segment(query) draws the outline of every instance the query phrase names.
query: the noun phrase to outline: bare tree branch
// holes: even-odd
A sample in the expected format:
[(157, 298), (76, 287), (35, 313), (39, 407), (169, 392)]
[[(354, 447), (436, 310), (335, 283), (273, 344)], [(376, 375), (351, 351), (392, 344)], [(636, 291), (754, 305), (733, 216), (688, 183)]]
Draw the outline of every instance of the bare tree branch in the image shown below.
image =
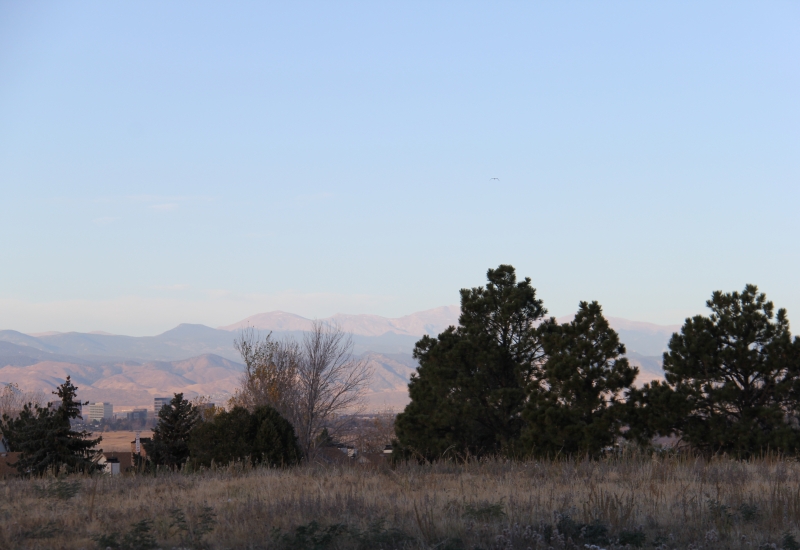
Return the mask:
[(234, 344), (244, 360), (245, 366), (240, 389), (231, 400), (231, 405), (240, 405), (251, 409), (261, 405), (271, 405), (293, 424), (304, 454), (310, 457), (314, 452), (317, 438), (324, 428), (334, 438), (340, 430), (343, 414), (360, 412), (363, 406), (363, 395), (372, 374), (366, 360), (354, 357), (352, 338), (337, 325), (315, 321), (300, 343), (290, 339), (278, 341), (272, 339), (270, 334), (263, 339), (252, 329), (243, 330)]
[(314, 321), (310, 331), (305, 334), (301, 344), (302, 356), (298, 372), (299, 380), (301, 412), (299, 436), (301, 446), (306, 453), (313, 453), (315, 438), (325, 427), (331, 436), (335, 437), (340, 428), (340, 416), (344, 413), (360, 412), (363, 406), (363, 396), (372, 374), (366, 360), (353, 357), (353, 342), (351, 336), (343, 332), (339, 325)]
[(294, 424), (297, 418), (297, 369), (299, 358), (299, 345), (291, 340), (277, 341), (272, 339), (271, 333), (262, 339), (258, 333), (251, 328), (241, 330), (240, 336), (234, 342), (235, 347), (239, 351), (245, 365), (245, 370), (242, 375), (240, 388), (229, 403), (233, 406), (239, 405), (252, 410), (263, 405), (269, 405)]
[(20, 390), (17, 384), (13, 383), (3, 384), (2, 390), (0, 390), (0, 417), (7, 415), (12, 418), (15, 418), (23, 408), (25, 404), (29, 404), (43, 406), (45, 402), (45, 394), (41, 391), (29, 392)]

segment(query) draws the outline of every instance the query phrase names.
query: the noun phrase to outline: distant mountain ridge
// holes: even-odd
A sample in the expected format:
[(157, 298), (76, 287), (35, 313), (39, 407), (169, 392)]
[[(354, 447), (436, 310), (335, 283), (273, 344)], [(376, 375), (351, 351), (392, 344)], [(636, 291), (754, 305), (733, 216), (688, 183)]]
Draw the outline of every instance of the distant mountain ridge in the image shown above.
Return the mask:
[(52, 353), (56, 353), (85, 358), (121, 358), (145, 360), (176, 360), (198, 355), (212, 353), (235, 360), (238, 356), (233, 348), (233, 336), (230, 332), (217, 330), (203, 325), (182, 324), (157, 336), (137, 337), (75, 332), (50, 334), (36, 337), (9, 330), (0, 331), (0, 340)]
[(60, 360), (44, 357), (27, 364), (10, 364), (0, 367), (0, 383), (16, 383), (22, 390), (35, 391), (41, 390), (50, 398), (49, 393), (69, 375), (79, 389), (79, 396), (82, 400), (111, 402), (118, 406), (152, 406), (153, 397), (182, 392), (190, 398), (199, 395), (207, 395), (222, 401), (226, 400), (238, 385), (242, 370), (242, 365), (212, 354), (208, 354), (180, 361), (167, 362), (163, 361), (138, 362), (134, 361), (88, 361), (78, 358), (64, 358)]
[[(354, 335), (371, 337), (392, 334), (420, 337), (424, 335), (437, 335), (450, 326), (457, 326), (461, 307), (454, 305), (431, 309), (398, 318), (388, 318), (375, 315), (357, 315), (337, 314), (319, 321), (338, 324), (343, 330)], [(669, 339), (673, 333), (680, 330), (680, 325), (660, 325), (652, 323), (633, 321), (621, 318), (608, 317), (609, 324), (617, 331), (629, 350), (644, 355), (660, 355), (666, 350)], [(249, 327), (264, 331), (285, 332), (300, 332), (309, 330), (313, 320), (295, 314), (279, 311), (274, 311), (254, 315), (236, 323), (220, 327), (219, 330), (234, 331)], [(559, 322), (568, 322), (574, 317), (570, 315), (557, 318)]]
[[(461, 307), (451, 305), (432, 309), (397, 318), (387, 318), (376, 315), (360, 314), (356, 315), (346, 314), (337, 314), (319, 321), (335, 324), (351, 334), (363, 336), (378, 336), (388, 333), (421, 337), (426, 334), (436, 335), (442, 332), (450, 325), (457, 325)], [(250, 327), (262, 330), (283, 331), (308, 331), (313, 321), (295, 314), (277, 311), (254, 315), (236, 323), (218, 328), (222, 330), (232, 331)]]
[[(37, 349), (0, 341), (0, 384), (15, 383), (25, 391), (44, 391), (46, 399), (50, 397), (49, 393), (69, 375), (79, 388), (79, 397), (84, 400), (113, 402), (116, 407), (152, 406), (153, 397), (182, 392), (189, 398), (204, 394), (220, 404), (226, 402), (239, 385), (244, 365), (213, 354), (206, 354), (177, 361), (138, 361), (132, 360), (72, 357), (48, 353)], [(404, 406), (408, 399), (407, 386), (411, 373), (416, 369), (416, 361), (407, 353), (386, 353), (364, 352), (360, 356), (374, 372), (365, 398), (371, 409), (396, 408)]]
[[(118, 405), (143, 405), (152, 402), (152, 397), (181, 391), (190, 396), (203, 394), (226, 400), (238, 383), (243, 367), (233, 342), (241, 328), (253, 327), (263, 335), (271, 331), (275, 338), (301, 338), (313, 321), (287, 312), (270, 312), (252, 316), (233, 324), (218, 328), (195, 324), (182, 324), (157, 336), (135, 337), (102, 333), (55, 332), (30, 335), (11, 330), (0, 331), (0, 383), (15, 382), (26, 389), (51, 391), (69, 373), (79, 385), (82, 399), (110, 401)], [(338, 314), (321, 321), (336, 323), (353, 337), (354, 353), (368, 361), (374, 372), (367, 399), (373, 407), (401, 407), (408, 401), (407, 384), (417, 365), (411, 354), (416, 341), (425, 334), (437, 335), (451, 325), (457, 325), (460, 307), (444, 306), (398, 318), (387, 318), (374, 315), (354, 315)], [(617, 318), (608, 318), (610, 323), (619, 333), (631, 363), (640, 367), (639, 383), (662, 377), (661, 356), (672, 333), (681, 327), (636, 322)], [(570, 321), (572, 316), (559, 318), (560, 322)]]

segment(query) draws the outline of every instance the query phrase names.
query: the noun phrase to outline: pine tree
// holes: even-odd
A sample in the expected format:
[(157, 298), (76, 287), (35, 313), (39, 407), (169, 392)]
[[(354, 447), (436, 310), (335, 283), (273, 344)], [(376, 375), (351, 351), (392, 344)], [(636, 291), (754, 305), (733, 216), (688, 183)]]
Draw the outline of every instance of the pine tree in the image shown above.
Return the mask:
[(156, 465), (165, 465), (172, 469), (179, 469), (189, 457), (189, 439), (192, 430), (200, 420), (200, 413), (193, 404), (184, 398), (182, 393), (176, 393), (170, 403), (159, 411), (157, 424), (153, 430), (153, 435), (150, 441), (145, 443), (145, 450), (150, 461)]
[(92, 471), (98, 467), (94, 459), (103, 450), (93, 450), (103, 438), (92, 439), (89, 432), (72, 430), (71, 420), (81, 418), (80, 409), (82, 403), (75, 400), (78, 388), (74, 386), (68, 375), (67, 380), (52, 393), (60, 398), (60, 402), (50, 403), (45, 407), (26, 405), (15, 420), (6, 415), (3, 416), (2, 430), (12, 450), (21, 453), (19, 460), (15, 465), (21, 473), (36, 475), (40, 475), (52, 468), (56, 473)]
[(256, 409), (252, 414), (255, 431), (252, 441), (252, 461), (272, 466), (291, 466), (299, 463), (302, 457), (301, 449), (294, 429), (290, 422), (280, 415), (276, 409), (268, 406), (263, 406)]
[(547, 313), (528, 278), (518, 283), (514, 268), (509, 265), (501, 265), (496, 269), (487, 270), (487, 286), (461, 290), (461, 314), (458, 327), (451, 327), (437, 337), (424, 336), (415, 346), (414, 355), (420, 366), (409, 382), (410, 403), (396, 420), (397, 456), (415, 456), (433, 459), (450, 452), (463, 456), (513, 452), (522, 428), (521, 413), (526, 400), (526, 386), (541, 366), (542, 351), (535, 324)]
[(546, 359), (541, 376), (532, 380), (529, 389), (530, 396), (523, 415), (526, 424), (522, 436), (523, 447), (527, 453), (539, 456), (576, 455), (598, 456), (604, 448), (613, 444), (620, 435), (623, 391), (629, 390), (638, 372), (624, 357), (625, 347), (602, 314), (601, 306), (596, 302), (581, 302), (575, 319), (561, 325), (552, 318), (539, 326)]
[(774, 305), (753, 285), (747, 285), (742, 292), (724, 293), (716, 291), (706, 305), (712, 312), (708, 317), (698, 315), (685, 321), (680, 333), (672, 335), (668, 352), (664, 354), (665, 383), (649, 384), (632, 393), (630, 403), (631, 437), (644, 442), (656, 435), (677, 435), (695, 448), (708, 453), (724, 452), (742, 456), (768, 450), (794, 452), (800, 451), (800, 430), (798, 424), (800, 389), (800, 339), (791, 337), (786, 311), (782, 308), (775, 313)]

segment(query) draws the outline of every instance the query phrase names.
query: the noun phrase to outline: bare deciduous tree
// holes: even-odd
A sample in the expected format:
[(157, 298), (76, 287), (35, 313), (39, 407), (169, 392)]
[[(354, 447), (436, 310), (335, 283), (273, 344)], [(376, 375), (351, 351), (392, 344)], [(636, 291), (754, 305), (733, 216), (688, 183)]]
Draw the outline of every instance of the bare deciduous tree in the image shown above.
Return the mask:
[(215, 415), (224, 410), (224, 408), (211, 401), (210, 397), (206, 395), (198, 395), (191, 400), (192, 405), (199, 411), (201, 420), (205, 421), (209, 421), (213, 419)]
[(315, 322), (299, 343), (292, 339), (273, 340), (270, 334), (262, 339), (251, 328), (243, 331), (235, 344), (245, 364), (241, 387), (230, 402), (251, 409), (261, 405), (271, 405), (293, 424), (303, 452), (309, 457), (313, 454), (317, 438), (324, 428), (335, 438), (343, 424), (342, 414), (358, 412), (362, 409), (362, 398), (372, 373), (367, 362), (354, 356), (352, 338), (337, 325)]
[(338, 325), (315, 321), (310, 331), (306, 333), (300, 346), (301, 358), (298, 364), (299, 421), (296, 426), (301, 446), (306, 453), (313, 452), (315, 439), (324, 427), (332, 437), (336, 437), (341, 425), (341, 415), (345, 412), (359, 412), (363, 406), (363, 395), (371, 376), (372, 372), (365, 360), (354, 357), (352, 336), (343, 332)]
[(45, 402), (45, 394), (41, 391), (30, 392), (21, 390), (17, 384), (13, 383), (3, 384), (2, 390), (0, 390), (0, 417), (7, 415), (12, 418), (15, 418), (23, 408), (25, 404), (32, 403), (30, 404), (42, 406)]
[(239, 338), (235, 340), (234, 345), (239, 352), (245, 365), (240, 387), (229, 403), (233, 406), (241, 406), (252, 410), (263, 405), (270, 405), (296, 426), (297, 416), (297, 375), (300, 356), (298, 344), (292, 340), (277, 341), (272, 339), (271, 333), (262, 339), (255, 330), (249, 328), (242, 331)]

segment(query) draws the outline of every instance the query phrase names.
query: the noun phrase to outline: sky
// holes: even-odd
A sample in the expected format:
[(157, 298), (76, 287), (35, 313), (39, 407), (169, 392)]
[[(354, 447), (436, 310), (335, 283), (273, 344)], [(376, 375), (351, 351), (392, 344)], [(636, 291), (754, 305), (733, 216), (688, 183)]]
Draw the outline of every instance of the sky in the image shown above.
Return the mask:
[(670, 325), (701, 312), (713, 290), (733, 291), (753, 282), (800, 324), (800, 4), (796, 2), (198, 2), (9, 2), (0, 0), (0, 328), (26, 332), (99, 330), (130, 335), (158, 334), (182, 322), (221, 326), (260, 312), (282, 310), (316, 318), (339, 312), (398, 316), (458, 302), (458, 289), (484, 284), (486, 270), (505, 262), (530, 279), (552, 315), (574, 313), (580, 300), (599, 300), (607, 315)]

